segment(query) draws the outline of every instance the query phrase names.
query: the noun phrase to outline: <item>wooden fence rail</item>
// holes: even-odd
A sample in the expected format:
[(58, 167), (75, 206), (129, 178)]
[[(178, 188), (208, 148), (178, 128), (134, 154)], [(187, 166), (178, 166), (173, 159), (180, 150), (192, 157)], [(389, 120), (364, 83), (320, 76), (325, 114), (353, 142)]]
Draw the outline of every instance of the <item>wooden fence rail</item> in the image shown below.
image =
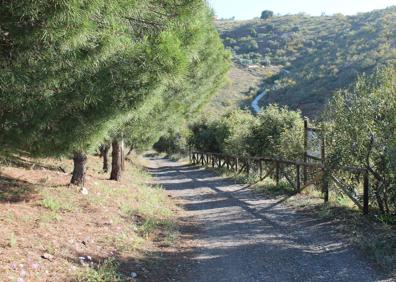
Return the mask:
[(323, 195), (324, 202), (328, 202), (329, 198), (329, 188), (331, 181), (346, 195), (354, 202), (356, 206), (362, 210), (365, 215), (369, 213), (369, 172), (366, 168), (352, 167), (342, 167), (339, 171), (356, 175), (359, 179), (363, 174), (363, 201), (351, 192), (351, 186), (343, 181), (337, 178), (334, 171), (330, 171), (322, 162), (295, 161), (275, 158), (261, 157), (245, 157), (228, 155), (219, 153), (203, 152), (194, 151), (189, 154), (191, 163), (214, 168), (223, 168), (234, 171), (239, 174), (244, 173), (249, 176), (254, 174), (261, 181), (269, 177), (273, 178), (278, 186), (280, 180), (285, 179), (294, 189), (296, 193), (300, 193), (302, 190), (311, 185), (316, 184), (321, 186)]

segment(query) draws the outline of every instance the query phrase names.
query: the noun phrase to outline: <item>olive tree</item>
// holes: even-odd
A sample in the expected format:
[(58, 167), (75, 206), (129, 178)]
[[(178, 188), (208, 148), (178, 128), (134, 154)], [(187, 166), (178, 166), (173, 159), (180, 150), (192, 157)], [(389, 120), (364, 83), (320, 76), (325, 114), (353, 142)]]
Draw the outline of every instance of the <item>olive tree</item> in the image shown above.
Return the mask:
[(355, 84), (351, 89), (338, 92), (331, 101), (324, 115), (326, 129), (327, 159), (328, 165), (334, 168), (351, 165), (367, 168), (373, 177), (374, 183), (373, 187), (378, 208), (384, 213), (396, 210), (395, 148), (396, 142), (396, 72), (394, 66), (380, 68), (371, 75), (364, 75), (358, 78)]

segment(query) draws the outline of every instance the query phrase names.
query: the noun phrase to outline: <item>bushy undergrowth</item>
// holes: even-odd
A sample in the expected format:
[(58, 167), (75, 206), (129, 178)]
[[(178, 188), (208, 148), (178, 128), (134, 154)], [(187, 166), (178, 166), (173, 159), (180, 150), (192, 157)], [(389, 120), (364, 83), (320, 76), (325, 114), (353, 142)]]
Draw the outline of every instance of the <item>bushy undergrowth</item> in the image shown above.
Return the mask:
[(273, 105), (262, 110), (258, 115), (254, 116), (250, 112), (241, 110), (236, 110), (227, 114), (219, 119), (214, 121), (201, 120), (191, 126), (191, 134), (188, 141), (189, 145), (194, 149), (202, 151), (223, 153), (231, 155), (246, 156), (265, 156), (269, 157), (274, 156), (292, 159), (296, 159), (302, 156), (303, 152), (303, 120), (299, 111), (291, 111), (286, 108)]

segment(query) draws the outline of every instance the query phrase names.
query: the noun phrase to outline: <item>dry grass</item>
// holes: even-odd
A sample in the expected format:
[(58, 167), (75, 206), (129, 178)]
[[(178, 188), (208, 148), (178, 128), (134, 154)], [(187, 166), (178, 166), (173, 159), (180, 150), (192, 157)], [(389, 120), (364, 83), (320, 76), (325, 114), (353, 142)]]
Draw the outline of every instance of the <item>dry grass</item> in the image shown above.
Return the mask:
[[(60, 166), (67, 171), (71, 171), (71, 162), (51, 159), (39, 160), (18, 157), (18, 162), (7, 162), (0, 167), (0, 281), (65, 281), (113, 281), (111, 280), (100, 280), (100, 275), (113, 275), (106, 270), (115, 271), (115, 265), (132, 265), (152, 251), (157, 251), (157, 246), (154, 241), (164, 244), (172, 244), (176, 231), (174, 217), (175, 207), (161, 187), (149, 184), (151, 178), (137, 165), (127, 165), (123, 180), (119, 183), (107, 180), (108, 176), (101, 173), (99, 157), (89, 157), (87, 183), (88, 195), (83, 195), (80, 191), (80, 187), (69, 186), (70, 174), (60, 171)], [(122, 277), (122, 270), (118, 271), (116, 277)]]

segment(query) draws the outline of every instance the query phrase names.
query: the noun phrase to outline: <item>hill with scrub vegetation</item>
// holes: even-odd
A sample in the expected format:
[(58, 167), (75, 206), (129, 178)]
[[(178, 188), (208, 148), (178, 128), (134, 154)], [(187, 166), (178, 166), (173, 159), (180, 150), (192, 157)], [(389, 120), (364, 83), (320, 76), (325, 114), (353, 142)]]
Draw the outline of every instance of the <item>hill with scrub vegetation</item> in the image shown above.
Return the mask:
[[(332, 95), (336, 90), (348, 88), (356, 79), (359, 74), (370, 73), (380, 64), (396, 64), (396, 6), (385, 9), (359, 14), (355, 16), (345, 16), (341, 14), (330, 16), (311, 16), (303, 14), (270, 17), (266, 19), (256, 19), (244, 21), (224, 20), (217, 21), (217, 25), (224, 43), (227, 48), (232, 51), (235, 68), (248, 72), (254, 70), (265, 75), (256, 75), (254, 79), (247, 80), (243, 75), (232, 82), (234, 84), (244, 84), (249, 80), (256, 90), (268, 90), (268, 95), (260, 102), (265, 103), (276, 103), (288, 106), (293, 109), (301, 109), (304, 115), (317, 116)], [(241, 100), (246, 100), (245, 90), (241, 91), (236, 87), (232, 87), (225, 92), (234, 99), (238, 94)], [(222, 92), (223, 97), (214, 99), (228, 100)]]

